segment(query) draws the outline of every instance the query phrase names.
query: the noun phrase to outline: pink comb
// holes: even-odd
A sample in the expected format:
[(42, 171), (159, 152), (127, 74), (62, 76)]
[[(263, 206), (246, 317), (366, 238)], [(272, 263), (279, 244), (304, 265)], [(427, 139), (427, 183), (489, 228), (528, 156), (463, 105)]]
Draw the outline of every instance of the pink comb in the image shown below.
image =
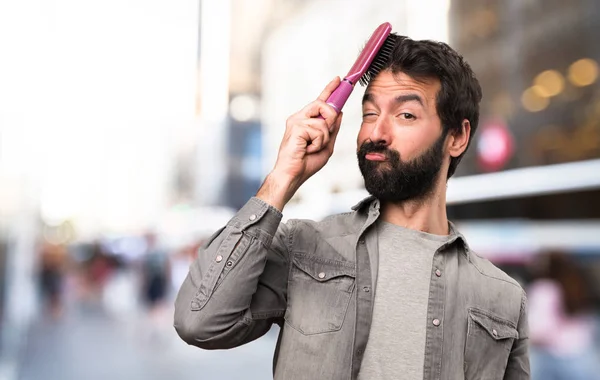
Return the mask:
[(349, 72), (334, 92), (330, 96), (326, 102), (334, 108), (339, 113), (352, 92), (355, 85), (369, 68), (376, 57), (380, 60), (387, 59), (387, 54), (390, 53), (386, 50), (379, 58), (378, 55), (387, 38), (390, 34), (392, 28), (390, 23), (386, 22), (378, 27), (373, 33)]

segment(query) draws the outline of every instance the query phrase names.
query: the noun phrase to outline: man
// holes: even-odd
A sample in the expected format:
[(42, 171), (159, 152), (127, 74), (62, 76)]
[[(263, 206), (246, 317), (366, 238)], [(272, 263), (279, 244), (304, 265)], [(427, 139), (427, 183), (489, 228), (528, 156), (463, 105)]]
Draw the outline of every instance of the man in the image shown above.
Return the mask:
[(224, 349), (238, 346), (264, 335), (275, 322), (281, 328), (274, 359), (275, 379), (528, 379), (526, 297), (519, 284), (470, 249), (465, 239), (447, 219), (445, 194), (447, 179), (453, 174), (477, 127), (481, 89), (469, 65), (446, 44), (399, 37), (385, 68), (369, 83), (363, 98), (363, 119), (357, 142), (358, 163), (371, 197), (360, 202), (352, 212), (329, 217), (323, 221), (294, 220), (280, 225), (281, 211), (303, 182), (321, 169), (332, 155), (342, 116), (324, 102), (339, 83), (338, 77), (328, 84), (317, 100), (289, 118), (275, 166), (254, 198), (201, 249), (176, 299), (175, 328), (185, 342), (206, 349)]

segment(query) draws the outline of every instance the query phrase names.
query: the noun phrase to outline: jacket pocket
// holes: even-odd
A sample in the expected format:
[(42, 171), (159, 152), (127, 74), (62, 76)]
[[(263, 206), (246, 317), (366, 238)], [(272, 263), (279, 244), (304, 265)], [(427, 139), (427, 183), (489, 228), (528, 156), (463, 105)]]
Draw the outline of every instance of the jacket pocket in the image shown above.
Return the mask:
[(294, 253), (288, 287), (288, 305), (285, 316), (286, 323), (304, 335), (309, 335), (337, 331), (341, 329), (355, 285), (355, 268), (353, 263), (322, 258), (300, 253)]
[(505, 370), (514, 340), (518, 338), (518, 333), (514, 323), (496, 316), (492, 313), (475, 308), (469, 308), (468, 313), (468, 326), (464, 359), (465, 379), (502, 379), (504, 375)]

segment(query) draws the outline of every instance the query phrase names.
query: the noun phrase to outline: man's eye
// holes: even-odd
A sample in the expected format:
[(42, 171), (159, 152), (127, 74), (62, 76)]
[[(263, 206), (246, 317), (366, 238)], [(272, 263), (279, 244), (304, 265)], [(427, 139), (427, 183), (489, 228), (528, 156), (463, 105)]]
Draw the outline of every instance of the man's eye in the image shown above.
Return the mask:
[(377, 116), (376, 113), (364, 113), (363, 115), (363, 119), (371, 118), (369, 119), (371, 119)]
[(405, 119), (410, 120), (415, 119), (415, 116), (409, 113), (401, 113), (400, 115)]

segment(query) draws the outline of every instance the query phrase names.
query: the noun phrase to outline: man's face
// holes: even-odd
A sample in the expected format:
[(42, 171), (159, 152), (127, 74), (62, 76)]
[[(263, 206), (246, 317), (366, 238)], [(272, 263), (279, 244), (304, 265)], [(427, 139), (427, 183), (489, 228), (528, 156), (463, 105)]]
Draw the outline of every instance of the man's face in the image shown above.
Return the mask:
[(368, 191), (382, 201), (396, 203), (411, 199), (422, 199), (432, 192), (444, 163), (446, 135), (442, 131), (441, 122), (436, 110), (436, 96), (441, 87), (438, 79), (425, 82), (416, 80), (403, 73), (394, 75), (388, 71), (383, 71), (368, 86), (363, 99), (363, 119), (357, 142), (358, 149), (357, 154), (360, 169), (365, 181), (365, 186)]

